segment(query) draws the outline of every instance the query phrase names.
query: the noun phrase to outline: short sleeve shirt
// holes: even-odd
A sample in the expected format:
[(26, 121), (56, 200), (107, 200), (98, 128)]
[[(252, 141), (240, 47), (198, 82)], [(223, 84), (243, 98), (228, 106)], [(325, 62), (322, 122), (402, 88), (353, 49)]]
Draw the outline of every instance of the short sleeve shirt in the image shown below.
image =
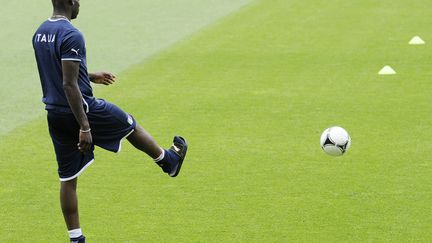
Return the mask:
[(78, 84), (84, 100), (82, 101), (88, 106), (94, 99), (91, 85), (88, 74), (86, 60), (86, 48), (84, 39), (82, 33), (71, 24), (69, 20), (65, 19), (48, 19), (38, 28), (33, 37), (33, 45), (41, 83), (43, 94), (42, 100), (46, 105), (46, 109), (56, 109), (61, 108), (66, 111), (70, 111), (69, 105), (63, 89), (63, 84), (62, 61), (69, 61), (80, 62), (78, 80)]

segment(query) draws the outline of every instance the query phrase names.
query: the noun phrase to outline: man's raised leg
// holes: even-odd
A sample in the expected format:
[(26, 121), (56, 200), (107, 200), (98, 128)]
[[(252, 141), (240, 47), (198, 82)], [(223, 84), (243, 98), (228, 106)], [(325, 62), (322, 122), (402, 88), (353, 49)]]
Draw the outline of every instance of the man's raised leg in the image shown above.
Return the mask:
[(128, 140), (133, 146), (149, 155), (163, 170), (166, 173), (173, 177), (177, 176), (180, 170), (187, 151), (187, 144), (184, 138), (178, 136), (174, 137), (173, 144), (170, 149), (166, 150), (161, 148), (155, 141), (147, 131), (137, 124), (135, 130), (127, 138)]
[(136, 148), (144, 152), (150, 156), (151, 158), (156, 159), (163, 153), (163, 149), (159, 146), (147, 131), (143, 128), (137, 124), (135, 129), (127, 138), (130, 143)]

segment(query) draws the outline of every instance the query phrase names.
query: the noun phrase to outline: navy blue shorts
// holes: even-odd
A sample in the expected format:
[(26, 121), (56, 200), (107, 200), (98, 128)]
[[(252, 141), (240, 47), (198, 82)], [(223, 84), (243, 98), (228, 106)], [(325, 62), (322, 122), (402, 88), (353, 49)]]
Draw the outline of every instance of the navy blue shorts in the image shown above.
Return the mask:
[[(79, 151), (77, 145), (79, 141), (79, 125), (74, 117), (73, 113), (61, 111), (54, 109), (48, 109), (48, 124), (50, 133), (54, 147), (58, 164), (58, 173), (61, 181), (67, 181), (75, 178), (81, 174), (94, 160), (94, 147), (88, 152), (84, 154)], [(136, 122), (132, 116), (126, 113), (113, 104), (100, 99), (97, 99), (89, 105), (89, 109), (87, 116), (91, 128), (91, 132), (93, 140), (93, 144), (110, 151), (118, 153), (121, 149), (121, 140), (133, 132), (136, 126)]]

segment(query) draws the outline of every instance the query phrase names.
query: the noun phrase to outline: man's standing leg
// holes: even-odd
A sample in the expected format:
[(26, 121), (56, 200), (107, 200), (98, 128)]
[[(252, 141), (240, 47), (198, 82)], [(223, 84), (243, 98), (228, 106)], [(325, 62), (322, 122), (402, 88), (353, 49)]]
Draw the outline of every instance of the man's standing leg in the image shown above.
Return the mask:
[(60, 198), (61, 206), (64, 217), (68, 230), (69, 236), (72, 242), (78, 242), (80, 243), (85, 242), (85, 238), (82, 233), (79, 222), (78, 203), (77, 195), (76, 191), (77, 185), (77, 178), (67, 181), (62, 181), (60, 188)]

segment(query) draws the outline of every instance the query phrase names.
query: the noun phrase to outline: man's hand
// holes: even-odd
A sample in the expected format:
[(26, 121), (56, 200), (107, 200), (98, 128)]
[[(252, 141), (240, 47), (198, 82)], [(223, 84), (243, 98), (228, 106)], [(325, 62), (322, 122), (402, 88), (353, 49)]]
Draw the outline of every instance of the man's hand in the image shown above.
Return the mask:
[(112, 73), (106, 72), (98, 72), (94, 73), (90, 73), (89, 75), (90, 81), (94, 82), (92, 83), (100, 84), (109, 85), (114, 83), (116, 77)]
[(90, 129), (89, 129), (85, 131), (84, 130), (80, 130), (79, 137), (78, 149), (83, 153), (85, 153), (91, 151), (92, 147), (92, 137)]

